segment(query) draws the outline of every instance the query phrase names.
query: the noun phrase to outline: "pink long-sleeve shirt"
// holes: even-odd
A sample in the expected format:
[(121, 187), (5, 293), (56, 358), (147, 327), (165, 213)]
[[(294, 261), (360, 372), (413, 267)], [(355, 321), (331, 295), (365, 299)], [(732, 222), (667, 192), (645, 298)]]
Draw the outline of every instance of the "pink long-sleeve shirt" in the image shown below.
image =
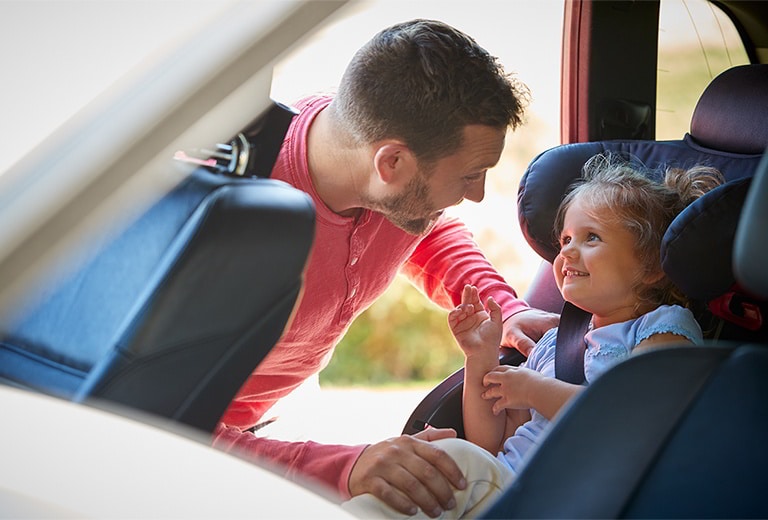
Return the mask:
[(295, 106), (301, 111), (288, 130), (271, 178), (282, 180), (311, 195), (316, 207), (315, 238), (306, 269), (303, 293), (290, 325), (279, 342), (244, 384), (226, 412), (214, 435), (214, 446), (254, 460), (275, 463), (278, 471), (288, 478), (313, 481), (332, 488), (342, 500), (349, 497), (347, 482), (353, 465), (366, 446), (323, 445), (311, 442), (297, 443), (257, 437), (242, 430), (252, 427), (273, 404), (327, 365), (334, 348), (355, 318), (372, 304), (390, 285), (398, 273), (403, 273), (434, 302), (447, 309), (458, 305), (464, 285), (470, 283), (478, 287), (482, 299), (492, 296), (502, 307), (504, 319), (528, 307), (491, 265), (474, 242), (468, 229), (458, 220), (442, 216), (426, 236), (415, 236), (400, 230), (378, 213), (365, 211), (357, 218), (343, 217), (331, 211), (317, 195), (309, 174), (306, 143), (309, 128), (316, 115), (330, 103), (331, 97), (317, 96), (302, 100)]

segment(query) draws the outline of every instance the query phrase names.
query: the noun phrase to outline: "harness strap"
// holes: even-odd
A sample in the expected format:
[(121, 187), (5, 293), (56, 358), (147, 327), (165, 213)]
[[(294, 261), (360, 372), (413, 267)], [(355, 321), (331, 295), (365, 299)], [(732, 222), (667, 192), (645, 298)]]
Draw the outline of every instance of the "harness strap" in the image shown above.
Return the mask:
[(556, 378), (565, 382), (576, 384), (581, 384), (585, 381), (584, 366), (584, 355), (586, 347), (584, 337), (587, 332), (592, 315), (569, 302), (565, 302), (562, 311), (556, 340), (555, 363), (555, 374)]

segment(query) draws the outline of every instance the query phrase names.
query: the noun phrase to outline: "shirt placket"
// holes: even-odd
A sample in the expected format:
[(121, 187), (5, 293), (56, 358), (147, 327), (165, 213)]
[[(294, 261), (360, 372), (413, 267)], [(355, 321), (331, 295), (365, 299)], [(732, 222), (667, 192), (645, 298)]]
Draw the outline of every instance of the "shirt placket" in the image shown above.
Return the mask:
[(347, 293), (345, 301), (342, 307), (341, 317), (343, 321), (351, 320), (357, 307), (356, 302), (359, 301), (360, 281), (360, 276), (359, 263), (363, 248), (363, 244), (358, 225), (353, 230), (350, 236), (349, 251), (349, 256), (346, 264), (345, 271), (347, 286)]

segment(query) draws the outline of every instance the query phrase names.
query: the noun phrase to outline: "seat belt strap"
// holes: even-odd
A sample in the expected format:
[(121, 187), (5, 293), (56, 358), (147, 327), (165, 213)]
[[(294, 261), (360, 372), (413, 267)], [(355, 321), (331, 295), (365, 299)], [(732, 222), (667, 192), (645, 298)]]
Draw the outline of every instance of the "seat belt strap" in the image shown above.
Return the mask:
[(584, 355), (586, 347), (584, 337), (587, 332), (592, 315), (569, 302), (565, 302), (562, 311), (556, 340), (555, 363), (555, 374), (556, 378), (565, 382), (576, 384), (581, 384), (585, 381), (584, 366)]

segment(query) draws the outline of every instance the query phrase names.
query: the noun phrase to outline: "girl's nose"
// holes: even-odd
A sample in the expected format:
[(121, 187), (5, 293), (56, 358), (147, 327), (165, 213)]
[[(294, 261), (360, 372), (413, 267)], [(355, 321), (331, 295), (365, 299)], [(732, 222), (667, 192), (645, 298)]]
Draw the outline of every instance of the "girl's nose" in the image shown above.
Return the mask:
[(560, 255), (566, 258), (573, 258), (577, 255), (578, 251), (577, 247), (572, 243), (574, 242), (570, 242), (562, 245), (560, 251)]

